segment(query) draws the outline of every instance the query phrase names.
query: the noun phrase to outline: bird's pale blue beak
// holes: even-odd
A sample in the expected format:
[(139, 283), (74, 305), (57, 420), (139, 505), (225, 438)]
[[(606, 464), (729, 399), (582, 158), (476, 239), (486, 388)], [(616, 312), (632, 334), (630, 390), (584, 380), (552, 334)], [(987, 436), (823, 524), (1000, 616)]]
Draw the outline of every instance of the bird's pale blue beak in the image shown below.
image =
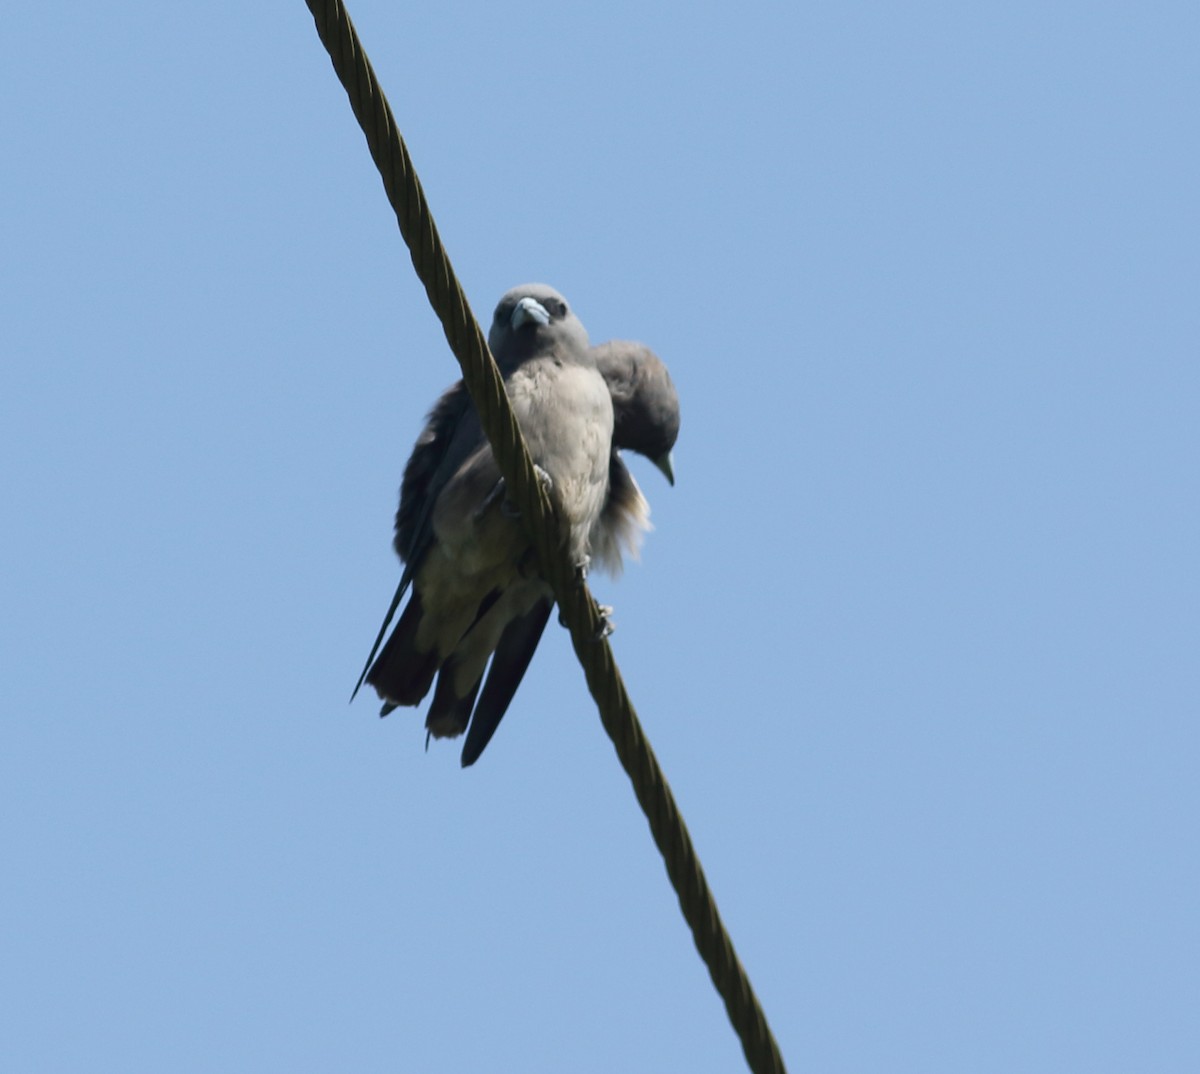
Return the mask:
[(510, 323), (514, 330), (531, 321), (544, 325), (548, 324), (551, 318), (546, 309), (534, 298), (527, 296), (519, 300), (513, 310)]

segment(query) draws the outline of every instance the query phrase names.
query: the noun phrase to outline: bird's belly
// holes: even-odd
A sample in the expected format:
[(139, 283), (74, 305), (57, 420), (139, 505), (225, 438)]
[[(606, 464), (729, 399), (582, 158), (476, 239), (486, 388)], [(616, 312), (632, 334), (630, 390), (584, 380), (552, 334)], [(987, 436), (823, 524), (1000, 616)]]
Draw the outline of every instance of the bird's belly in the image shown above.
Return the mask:
[(606, 495), (613, 426), (612, 402), (606, 383), (594, 368), (546, 363), (514, 385), (513, 406), (533, 459), (549, 476), (553, 484), (551, 494), (572, 529), (582, 528), (585, 535), (600, 512)]

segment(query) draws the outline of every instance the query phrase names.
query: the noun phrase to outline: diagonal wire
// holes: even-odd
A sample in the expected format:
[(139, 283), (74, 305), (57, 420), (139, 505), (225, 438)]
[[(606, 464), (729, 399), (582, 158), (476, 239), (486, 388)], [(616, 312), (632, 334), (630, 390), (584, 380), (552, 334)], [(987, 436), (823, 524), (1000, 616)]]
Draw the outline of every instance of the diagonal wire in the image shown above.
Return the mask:
[(341, 0), (305, 0), (362, 129), (415, 268), (457, 360), (507, 486), (536, 553), (542, 573), (552, 587), (602, 721), (645, 814), (699, 952), (724, 1003), (753, 1074), (785, 1074), (783, 1060), (760, 1005), (723, 924), (688, 833), (665, 778), (640, 725), (607, 641), (597, 641), (602, 619), (589, 590), (578, 579), (563, 545), (562, 527), (540, 482), (511, 408), (500, 375), (445, 252), (410, 157), (385, 98)]

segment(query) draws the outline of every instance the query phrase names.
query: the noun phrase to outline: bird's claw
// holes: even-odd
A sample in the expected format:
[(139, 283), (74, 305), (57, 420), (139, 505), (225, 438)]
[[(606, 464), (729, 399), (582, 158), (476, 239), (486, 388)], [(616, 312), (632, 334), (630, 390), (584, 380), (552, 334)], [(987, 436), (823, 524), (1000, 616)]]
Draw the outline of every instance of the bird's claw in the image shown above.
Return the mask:
[[(599, 622), (593, 637), (594, 641), (602, 641), (613, 634), (615, 627), (612, 617), (614, 610), (612, 606), (597, 604), (596, 609), (598, 614)], [(564, 614), (560, 607), (558, 618), (559, 626), (568, 627)]]
[(615, 629), (615, 625), (612, 619), (614, 609), (612, 606), (604, 605), (597, 605), (597, 610), (600, 622), (595, 635), (594, 641), (601, 641), (612, 635)]

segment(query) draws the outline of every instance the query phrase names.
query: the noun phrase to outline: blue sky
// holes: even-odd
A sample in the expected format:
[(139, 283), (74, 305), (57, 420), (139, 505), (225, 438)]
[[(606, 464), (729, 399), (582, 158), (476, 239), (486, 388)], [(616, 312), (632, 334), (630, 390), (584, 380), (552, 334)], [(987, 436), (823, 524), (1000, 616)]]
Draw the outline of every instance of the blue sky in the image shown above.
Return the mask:
[[(545, 279), (567, 294), (594, 339), (641, 338), (669, 362), (684, 404), (675, 489), (635, 460), (656, 521), (640, 564), (594, 590), (616, 608), (615, 653), (791, 1070), (1193, 1072), (1200, 1063), (1200, 779), (1200, 495), (1199, 17), (1193, 4), (623, 5), (514, 11), (475, 3), (406, 7), (363, 0), (350, 9), (417, 164), (450, 255), (479, 316), (512, 284)], [(743, 1061), (563, 633), (553, 627), (498, 735), (477, 767), (461, 772), (455, 745), (425, 746), (420, 714), (345, 703), (399, 574), (388, 544), (398, 478), (426, 410), (457, 370), (412, 270), (363, 140), (302, 3), (22, 7), (8, 14), (0, 102), (7, 165), (0, 180), (0, 495), (3, 499), (0, 767), (0, 1066), (10, 1070), (733, 1071)]]

